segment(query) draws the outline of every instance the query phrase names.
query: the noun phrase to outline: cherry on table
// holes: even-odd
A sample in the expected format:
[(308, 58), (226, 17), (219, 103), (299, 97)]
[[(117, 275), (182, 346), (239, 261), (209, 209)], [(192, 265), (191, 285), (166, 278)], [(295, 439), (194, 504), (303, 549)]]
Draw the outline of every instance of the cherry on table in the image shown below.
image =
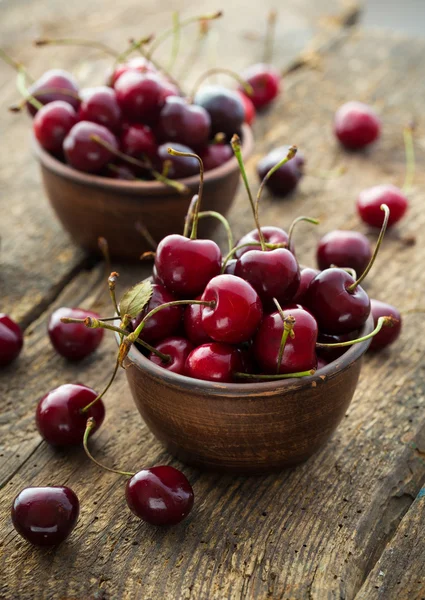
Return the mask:
[(23, 334), (20, 326), (5, 313), (0, 313), (0, 366), (6, 366), (15, 360), (21, 352), (23, 345)]
[[(305, 160), (303, 155), (299, 150), (294, 157), (275, 171), (267, 181), (266, 186), (274, 195), (283, 197), (291, 193), (297, 186), (304, 173)], [(258, 176), (261, 182), (268, 172), (283, 159), (287, 156), (290, 146), (281, 146), (271, 151), (257, 163), (257, 169)]]
[(231, 136), (236, 133), (240, 133), (245, 117), (245, 111), (241, 100), (235, 92), (221, 86), (216, 85), (202, 86), (196, 94), (194, 99), (194, 103), (202, 107), (209, 113), (211, 120), (211, 135), (213, 136), (218, 133), (223, 133), (227, 136)]
[(234, 374), (238, 372), (244, 372), (245, 362), (240, 350), (236, 347), (229, 344), (214, 342), (210, 342), (202, 345), (194, 349), (187, 358), (185, 368), (185, 374), (190, 377), (197, 379), (216, 382), (229, 383), (234, 382)]
[(303, 305), (305, 295), (309, 286), (311, 282), (316, 276), (319, 272), (319, 270), (307, 267), (300, 270), (300, 283), (297, 292), (293, 298), (293, 302), (298, 304)]
[(229, 160), (233, 157), (233, 152), (229, 144), (221, 143), (214, 143), (208, 145), (200, 152), (200, 156), (203, 162), (204, 170), (207, 171), (214, 169), (220, 166)]
[(391, 327), (383, 327), (372, 339), (369, 349), (371, 351), (379, 351), (395, 342), (401, 333), (402, 323), (402, 318), (398, 309), (388, 303), (373, 299), (371, 299), (371, 311), (373, 318), (375, 328), (377, 324), (379, 317), (388, 316), (392, 316), (395, 320)]
[[(277, 97), (280, 91), (280, 74), (273, 66), (262, 63), (251, 65), (240, 74), (244, 80), (251, 85), (253, 92), (249, 97), (255, 108), (258, 110), (265, 108)], [(239, 88), (239, 91), (244, 92), (243, 88)]]
[(120, 130), (122, 117), (121, 110), (118, 104), (116, 94), (112, 88), (105, 86), (82, 89), (80, 95), (81, 99), (81, 103), (78, 110), (78, 117), (80, 121), (89, 121), (97, 123), (106, 127), (115, 133)]
[(334, 131), (337, 138), (346, 148), (355, 150), (363, 148), (369, 145), (376, 140), (380, 136), (381, 126), (381, 122), (375, 111), (369, 106), (363, 103), (355, 101), (350, 101), (339, 108), (335, 115), (334, 122)]
[(158, 147), (157, 153), (161, 172), (165, 162), (168, 161), (168, 172), (167, 176), (171, 179), (179, 179), (189, 177), (199, 173), (199, 164), (196, 158), (190, 157), (185, 157), (168, 154), (168, 148), (171, 147), (178, 152), (193, 153), (192, 149), (182, 144), (174, 142), (166, 142)]
[(34, 135), (42, 147), (49, 152), (56, 153), (60, 153), (62, 150), (64, 139), (72, 128), (77, 122), (78, 118), (74, 108), (67, 102), (57, 100), (45, 105), (35, 113), (33, 124)]
[(210, 133), (211, 121), (209, 114), (203, 107), (188, 103), (186, 100), (178, 96), (169, 96), (166, 100), (160, 112), (156, 131), (160, 139), (168, 141), (172, 143), (176, 142), (196, 148), (205, 146), (208, 141)]
[[(69, 104), (76, 110), (80, 104), (78, 84), (71, 74), (61, 69), (53, 69), (47, 71), (29, 87), (28, 91), (30, 95), (37, 99), (40, 103), (44, 105), (57, 100), (60, 100)], [(33, 115), (38, 111), (31, 103), (27, 102), (27, 107), (30, 114)]]
[(357, 210), (360, 217), (365, 223), (376, 228), (381, 228), (384, 218), (380, 205), (385, 204), (390, 208), (390, 215), (388, 221), (388, 227), (390, 227), (399, 221), (405, 214), (409, 206), (409, 202), (402, 190), (395, 186), (390, 184), (382, 184), (363, 190), (358, 197), (356, 203)]
[(87, 327), (82, 323), (74, 323), (66, 324), (61, 321), (62, 318), (85, 319), (86, 317), (99, 318), (98, 314), (92, 311), (76, 308), (61, 307), (53, 312), (50, 317), (48, 323), (48, 331), (49, 337), (54, 348), (60, 355), (70, 360), (81, 360), (95, 351), (103, 339), (104, 330), (100, 328), (92, 329)]
[[(244, 246), (236, 251), (234, 255), (236, 259), (239, 258), (245, 253), (252, 250), (257, 250), (260, 248), (259, 243), (259, 233), (257, 228), (245, 234), (237, 243), (236, 246)], [(288, 233), (280, 228), (272, 226), (263, 226), (261, 229), (265, 242), (269, 244), (282, 244), (287, 245), (288, 241)], [(294, 253), (293, 245), (291, 244), (290, 252)], [(248, 245), (252, 242), (256, 242), (256, 245)]]
[(320, 269), (324, 270), (332, 265), (337, 266), (342, 268), (347, 267), (354, 269), (359, 276), (365, 270), (372, 256), (372, 248), (366, 236), (359, 232), (353, 231), (335, 230), (325, 235), (319, 242), (316, 253), (317, 262)]
[(63, 144), (63, 148), (67, 163), (76, 169), (91, 173), (95, 173), (99, 171), (109, 162), (114, 158), (113, 152), (92, 139), (93, 136), (97, 136), (116, 150), (118, 149), (118, 143), (116, 138), (110, 130), (99, 124), (87, 121), (81, 121), (72, 127), (65, 139)]
[(163, 93), (164, 84), (161, 78), (155, 73), (141, 73), (134, 70), (123, 72), (116, 81), (114, 86), (118, 103), (125, 118), (131, 121), (139, 121), (150, 125), (155, 123), (159, 115), (165, 100)]
[[(182, 321), (183, 313), (183, 306), (168, 306), (157, 312), (147, 320), (139, 337), (143, 340), (149, 343), (158, 342), (165, 338), (173, 335), (178, 329)], [(148, 313), (155, 308), (164, 304), (177, 300), (163, 285), (157, 284), (152, 284), (152, 295), (148, 303), (144, 308), (131, 322), (133, 332)]]
[(187, 357), (194, 348), (194, 346), (187, 338), (175, 336), (173, 337), (169, 337), (156, 344), (155, 349), (164, 354), (168, 355), (171, 359), (167, 362), (164, 362), (158, 355), (151, 353), (148, 358), (154, 363), (172, 372), (183, 375), (185, 374), (185, 365)]
[(142, 124), (134, 124), (128, 123), (123, 125), (123, 130), (120, 139), (120, 147), (122, 152), (127, 155), (140, 160), (143, 160), (145, 155), (152, 160), (157, 155), (158, 145), (154, 135), (150, 127)]

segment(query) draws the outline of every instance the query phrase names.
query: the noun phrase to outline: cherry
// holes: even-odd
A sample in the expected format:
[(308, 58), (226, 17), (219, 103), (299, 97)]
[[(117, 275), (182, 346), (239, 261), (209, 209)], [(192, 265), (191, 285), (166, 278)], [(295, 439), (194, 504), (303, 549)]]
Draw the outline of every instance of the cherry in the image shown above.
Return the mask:
[(169, 165), (167, 176), (171, 179), (178, 179), (192, 176), (199, 172), (199, 165), (197, 159), (189, 157), (190, 158), (169, 154), (168, 149), (171, 145), (176, 151), (187, 153), (193, 153), (193, 149), (178, 143), (170, 143), (166, 142), (158, 147), (158, 157), (162, 166), (167, 160)]
[(153, 525), (175, 525), (184, 519), (190, 512), (193, 506), (194, 494), (192, 487), (183, 473), (171, 466), (157, 466), (137, 472), (126, 484), (126, 501), (131, 511), (144, 521)]
[(118, 103), (125, 117), (131, 121), (140, 121), (146, 124), (151, 124), (156, 122), (165, 100), (163, 96), (163, 81), (157, 74), (151, 73), (140, 73), (136, 71), (126, 71), (119, 77), (115, 83), (115, 89)]
[(168, 337), (156, 345), (155, 349), (171, 357), (168, 362), (162, 361), (160, 357), (153, 353), (149, 354), (149, 360), (162, 367), (170, 371), (183, 375), (185, 374), (185, 365), (187, 357), (194, 348), (194, 345), (184, 337)]
[(79, 514), (79, 501), (75, 493), (69, 487), (29, 487), (22, 490), (15, 498), (12, 505), (11, 514), (14, 527), (19, 534), (30, 543), (39, 546), (52, 546), (60, 544), (69, 536), (76, 524)]
[(297, 292), (293, 298), (293, 302), (303, 305), (305, 295), (309, 286), (311, 282), (316, 276), (319, 272), (319, 270), (307, 267), (300, 271), (300, 283)]
[(389, 304), (375, 299), (371, 299), (371, 311), (373, 316), (375, 328), (377, 324), (379, 317), (386, 316), (392, 316), (396, 320), (392, 327), (383, 327), (372, 339), (369, 350), (374, 351), (378, 351), (394, 343), (400, 334), (402, 326), (402, 319), (400, 313), (396, 308)]
[(388, 227), (392, 226), (400, 220), (404, 215), (409, 205), (408, 200), (402, 191), (394, 185), (388, 184), (384, 184), (371, 187), (362, 191), (359, 196), (356, 203), (358, 214), (365, 223), (373, 227), (380, 228), (383, 222), (383, 216), (380, 207), (383, 203), (388, 205), (390, 212), (388, 223)]
[(237, 261), (236, 259), (229, 259), (224, 269), (224, 274), (236, 275), (235, 274), (235, 273)]
[[(269, 105), (278, 95), (280, 90), (280, 74), (275, 68), (270, 65), (260, 63), (251, 66), (244, 70), (241, 75), (244, 80), (251, 85), (253, 92), (249, 97), (256, 110), (262, 109)], [(239, 91), (243, 91), (242, 87)], [(275, 164), (279, 161), (275, 161)]]
[[(348, 333), (337, 335), (328, 334), (319, 332), (318, 343), (331, 344), (335, 344), (350, 341), (359, 337), (359, 331), (353, 331)], [(317, 347), (316, 350), (318, 356), (324, 359), (329, 363), (336, 360), (348, 350), (348, 347)], [(391, 328), (389, 327), (385, 327), (380, 331), (384, 331)]]
[(81, 99), (81, 103), (78, 112), (79, 121), (90, 121), (104, 126), (114, 132), (119, 131), (121, 124), (121, 110), (118, 104), (116, 95), (114, 90), (106, 86), (100, 86), (82, 90), (80, 95)]
[(256, 115), (255, 107), (252, 101), (249, 96), (248, 97), (244, 91), (237, 90), (236, 92), (242, 103), (244, 107), (245, 115), (245, 122), (251, 126), (255, 119)]
[(210, 116), (206, 110), (200, 106), (190, 104), (183, 98), (176, 96), (168, 96), (160, 113), (158, 123), (158, 132), (160, 139), (172, 142), (177, 142), (194, 147), (202, 147), (207, 144), (209, 138), (211, 122)]
[(140, 73), (155, 73), (158, 71), (155, 67), (150, 61), (143, 57), (135, 57), (124, 63), (119, 64), (114, 70), (110, 76), (108, 81), (109, 85), (114, 86), (119, 77), (124, 73), (130, 71), (136, 71)]
[[(147, 320), (139, 337), (148, 343), (157, 342), (169, 336), (172, 336), (178, 329), (181, 323), (183, 315), (183, 308), (180, 306), (168, 306), (157, 312)], [(131, 322), (133, 332), (148, 313), (155, 308), (166, 303), (173, 301), (177, 299), (162, 285), (158, 284), (152, 284), (153, 293), (148, 303), (145, 307)]]
[(100, 171), (114, 156), (112, 152), (92, 139), (92, 136), (96, 136), (114, 148), (118, 150), (118, 143), (115, 137), (106, 127), (87, 121), (80, 121), (70, 130), (64, 141), (63, 148), (67, 162), (73, 167), (79, 170), (92, 173)]
[(19, 325), (7, 315), (4, 313), (0, 313), (0, 366), (5, 366), (12, 362), (17, 358), (21, 351), (23, 346), (23, 336), (22, 331)]
[(129, 124), (124, 127), (120, 139), (120, 146), (123, 153), (134, 158), (143, 160), (145, 156), (151, 159), (156, 157), (158, 146), (154, 134), (149, 126), (141, 124)]
[(136, 173), (132, 169), (129, 165), (123, 163), (119, 163), (113, 165), (109, 164), (105, 175), (114, 179), (133, 181), (137, 179)]
[(91, 311), (78, 308), (73, 308), (61, 307), (53, 312), (49, 318), (48, 327), (48, 333), (52, 344), (55, 350), (62, 356), (70, 360), (81, 360), (95, 351), (103, 339), (104, 329), (89, 329), (82, 323), (76, 323), (66, 324), (61, 321), (62, 318), (85, 319), (86, 317), (99, 318), (98, 314)]
[(214, 85), (204, 86), (196, 93), (194, 100), (195, 104), (203, 107), (209, 113), (211, 120), (211, 135), (213, 136), (218, 133), (223, 133), (227, 136), (231, 136), (236, 133), (239, 133), (245, 118), (244, 106), (236, 93), (221, 86)]
[[(236, 258), (240, 258), (245, 253), (252, 250), (258, 250), (259, 246), (259, 234), (258, 229), (254, 229), (245, 235), (237, 242), (237, 246), (245, 246), (237, 250), (234, 255)], [(261, 230), (263, 234), (265, 242), (269, 244), (283, 244), (287, 245), (288, 241), (288, 236), (287, 232), (280, 228), (272, 226), (263, 226)], [(256, 242), (256, 245), (245, 245), (251, 242)], [(294, 253), (294, 249), (291, 244), (290, 252)]]
[(189, 239), (181, 235), (173, 234), (162, 239), (158, 246), (155, 257), (155, 265), (158, 275), (168, 289), (175, 294), (188, 298), (197, 296), (202, 293), (207, 283), (221, 271), (221, 253), (217, 244), (211, 240), (205, 239)]
[(220, 166), (229, 160), (233, 157), (233, 152), (230, 145), (226, 144), (216, 143), (218, 144), (211, 144), (205, 147), (200, 153), (204, 165), (204, 169), (207, 171), (214, 169)]
[(288, 336), (284, 348), (281, 362), (278, 370), (278, 360), (284, 329), (284, 322), (279, 312), (275, 312), (265, 316), (254, 340), (253, 350), (255, 358), (264, 373), (271, 374), (283, 374), (303, 372), (316, 368), (316, 361), (315, 346), (318, 334), (318, 327), (316, 321), (309, 311), (298, 308), (283, 308), (283, 317), (293, 316), (295, 320), (293, 329), (294, 337)]
[(234, 380), (234, 373), (239, 372), (243, 372), (244, 366), (244, 362), (240, 350), (233, 346), (223, 343), (218, 343), (214, 342), (201, 345), (193, 350), (189, 355), (186, 361), (185, 372), (187, 376), (197, 379), (209, 381), (229, 383)]
[(62, 152), (63, 141), (71, 129), (77, 122), (77, 115), (73, 107), (69, 103), (59, 100), (43, 106), (35, 115), (33, 123), (34, 132), (35, 136), (42, 147), (49, 152), (58, 153)]
[(365, 147), (373, 142), (380, 136), (381, 124), (380, 120), (374, 110), (369, 106), (360, 102), (352, 101), (345, 104), (339, 108), (335, 115), (334, 122), (334, 132), (339, 141), (348, 149), (360, 149)]
[[(267, 181), (266, 186), (273, 194), (283, 197), (291, 193), (297, 186), (303, 175), (305, 160), (303, 155), (298, 151), (294, 157), (275, 171)], [(290, 146), (282, 146), (273, 150), (258, 162), (257, 167), (257, 171), (260, 181), (262, 181), (271, 168), (277, 164), (287, 156)]]
[(249, 340), (257, 330), (262, 318), (263, 311), (261, 301), (256, 291), (248, 282), (234, 275), (218, 275), (210, 280), (206, 286), (202, 297), (204, 301), (214, 302), (214, 306), (202, 306), (202, 324), (205, 331), (214, 341), (236, 344)]
[(372, 256), (372, 248), (366, 236), (361, 233), (354, 231), (347, 231), (335, 230), (324, 236), (319, 242), (316, 255), (319, 268), (323, 270), (333, 265), (343, 268), (348, 267), (354, 269), (359, 275), (365, 270)]
[(323, 358), (319, 356), (317, 358), (317, 371), (318, 371), (327, 366), (328, 362)]
[[(202, 305), (198, 304), (191, 304), (186, 307), (184, 313), (184, 328), (187, 338), (196, 346), (198, 346), (212, 341), (205, 331), (202, 322)], [(200, 300), (202, 296), (199, 296), (195, 299)]]
[(93, 417), (96, 422), (95, 430), (102, 424), (105, 413), (104, 403), (100, 398), (86, 411), (82, 410), (97, 398), (97, 393), (90, 388), (80, 384), (65, 384), (54, 389), (41, 398), (38, 404), (36, 412), (36, 424), (40, 434), (46, 442), (54, 446), (68, 446), (77, 445), (82, 443), (88, 417)]
[[(53, 69), (47, 71), (35, 82), (28, 89), (29, 95), (33, 96), (42, 104), (47, 104), (54, 101), (59, 100), (66, 102), (72, 106), (76, 110), (81, 102), (78, 96), (79, 89), (78, 85), (73, 76), (69, 73), (60, 69)], [(38, 111), (31, 103), (27, 102), (27, 107), (30, 114), (33, 115)]]

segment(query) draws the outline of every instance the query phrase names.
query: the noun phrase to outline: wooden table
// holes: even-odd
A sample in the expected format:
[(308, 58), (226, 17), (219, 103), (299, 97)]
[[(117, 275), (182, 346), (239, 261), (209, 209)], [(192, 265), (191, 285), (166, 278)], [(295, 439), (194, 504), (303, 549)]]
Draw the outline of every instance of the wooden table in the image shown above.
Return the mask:
[[(325, 448), (304, 465), (272, 476), (237, 478), (191, 469), (176, 462), (157, 443), (137, 414), (122, 372), (106, 399), (107, 419), (91, 445), (99, 460), (130, 470), (161, 463), (182, 467), (194, 486), (197, 501), (192, 516), (174, 529), (155, 529), (137, 520), (125, 507), (122, 479), (91, 464), (80, 449), (58, 453), (41, 441), (34, 424), (34, 411), (38, 397), (59, 384), (78, 380), (99, 390), (109, 376), (117, 347), (109, 335), (96, 355), (78, 364), (68, 364), (53, 352), (46, 334), (46, 321), (54, 308), (71, 304), (108, 312), (103, 265), (84, 255), (62, 232), (47, 204), (29, 144), (29, 122), (4, 111), (16, 98), (12, 71), (0, 64), (1, 84), (2, 201), (0, 278), (2, 307), (25, 327), (25, 348), (19, 360), (0, 375), (0, 483), (1, 488), (0, 599), (181, 599), (205, 600), (240, 599), (324, 600), (425, 599), (425, 487), (425, 383), (423, 314), (406, 315), (401, 339), (391, 350), (366, 358), (356, 395), (343, 423)], [(354, 201), (359, 190), (384, 181), (402, 185), (404, 173), (403, 126), (415, 119), (417, 170), (408, 216), (388, 235), (367, 288), (372, 296), (391, 302), (403, 310), (422, 305), (425, 280), (423, 233), (424, 229), (425, 139), (422, 119), (425, 94), (425, 43), (384, 33), (367, 33), (348, 27), (355, 19), (357, 8), (335, 1), (291, 0), (280, 12), (275, 62), (286, 72), (285, 91), (273, 109), (255, 122), (256, 150), (248, 165), (252, 182), (256, 160), (275, 144), (296, 143), (308, 157), (308, 171), (296, 195), (284, 203), (265, 197), (261, 209), (262, 223), (288, 226), (295, 215), (306, 214), (321, 218), (319, 227), (301, 226), (296, 235), (297, 252), (301, 262), (314, 265), (314, 248), (321, 234), (336, 228), (357, 229), (376, 239), (355, 216)], [(2, 3), (1, 44), (36, 76), (49, 66), (71, 67), (82, 80), (101, 81), (105, 61), (81, 48), (33, 50), (29, 44), (35, 36), (90, 35), (114, 45), (167, 24), (175, 3), (128, 0), (123, 5), (111, 0), (65, 3), (59, 0), (7, 1)], [(10, 526), (9, 510), (14, 495), (27, 485), (56, 485), (72, 486), (81, 500), (81, 519), (69, 540), (56, 550), (40, 550), (27, 545)], [(213, 62), (216, 47), (225, 64), (241, 68), (261, 55), (260, 25), (273, 2), (265, 1), (259, 7), (239, 1), (228, 3), (227, 16), (218, 27), (221, 40), (203, 51), (191, 74)], [(359, 154), (345, 154), (336, 144), (330, 127), (334, 110), (344, 101), (355, 98), (374, 104), (383, 116), (383, 137), (373, 149)], [(253, 227), (246, 197), (241, 188), (230, 216), (236, 237)], [(114, 265), (120, 273), (122, 288), (146, 276), (147, 265)], [(347, 172), (339, 178), (324, 179), (316, 175), (344, 164)], [(183, 4), (187, 15), (203, 11), (194, 2)], [(202, 3), (208, 12), (219, 7)]]

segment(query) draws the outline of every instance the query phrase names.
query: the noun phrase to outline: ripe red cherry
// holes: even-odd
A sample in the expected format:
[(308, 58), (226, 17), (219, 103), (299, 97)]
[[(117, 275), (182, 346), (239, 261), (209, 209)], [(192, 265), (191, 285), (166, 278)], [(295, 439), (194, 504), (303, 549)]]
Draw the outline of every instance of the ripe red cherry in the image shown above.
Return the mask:
[[(29, 88), (29, 94), (36, 98), (40, 103), (44, 105), (57, 100), (60, 100), (68, 103), (76, 110), (80, 104), (80, 100), (78, 94), (79, 90), (78, 85), (73, 76), (69, 73), (60, 69), (53, 69), (47, 71), (35, 82)], [(27, 102), (27, 107), (30, 114), (33, 115), (37, 112), (36, 108)]]
[(105, 86), (89, 88), (81, 90), (81, 103), (78, 112), (79, 121), (89, 121), (97, 123), (106, 127), (112, 131), (119, 131), (121, 124), (121, 110), (118, 104), (115, 91), (109, 87)]
[(203, 162), (205, 172), (211, 170), (220, 166), (229, 160), (233, 157), (233, 152), (230, 145), (226, 144), (210, 144), (203, 149), (200, 153), (200, 156)]
[(49, 152), (58, 153), (62, 151), (63, 142), (68, 133), (77, 122), (77, 115), (74, 109), (69, 103), (62, 101), (54, 101), (40, 108), (35, 115), (33, 123), (34, 134), (42, 147)]
[(329, 233), (322, 238), (318, 245), (316, 255), (319, 268), (323, 270), (333, 265), (343, 268), (348, 267), (353, 268), (359, 276), (365, 270), (372, 256), (372, 248), (366, 236), (361, 233), (354, 231), (346, 231), (336, 230)]
[(253, 350), (255, 358), (264, 373), (271, 374), (280, 373), (284, 374), (301, 372), (316, 368), (316, 360), (315, 345), (317, 340), (318, 330), (316, 320), (308, 311), (298, 308), (283, 309), (285, 317), (291, 315), (295, 318), (294, 337), (288, 336), (284, 349), (279, 371), (277, 371), (279, 353), (284, 326), (283, 320), (278, 311), (265, 316), (254, 341)]
[[(234, 256), (239, 258), (245, 253), (251, 250), (258, 250), (259, 246), (259, 236), (258, 229), (254, 229), (245, 235), (237, 242), (237, 246), (244, 245), (244, 247), (239, 249)], [(272, 226), (263, 226), (261, 229), (266, 243), (275, 244), (287, 244), (288, 240), (288, 234), (283, 229)], [(249, 244), (251, 242), (257, 242), (257, 245), (249, 245), (245, 246), (245, 244)], [(294, 253), (294, 249), (291, 243), (291, 252)]]
[(174, 234), (165, 237), (158, 245), (155, 258), (155, 265), (158, 275), (168, 289), (175, 294), (188, 298), (195, 297), (204, 291), (206, 284), (221, 271), (221, 252), (217, 244), (211, 240), (205, 239), (192, 240), (180, 235)]
[(146, 124), (151, 124), (156, 122), (165, 100), (162, 96), (163, 87), (163, 83), (161, 79), (158, 75), (151, 73), (140, 73), (136, 71), (125, 71), (117, 80), (115, 84), (115, 89), (118, 103), (124, 116), (131, 121), (140, 121)]
[(207, 285), (202, 296), (202, 300), (216, 303), (214, 306), (202, 306), (202, 324), (205, 331), (214, 341), (232, 344), (237, 344), (249, 340), (257, 330), (262, 318), (263, 311), (261, 301), (256, 291), (248, 282), (234, 275), (220, 275), (211, 279)]
[(306, 306), (314, 316), (322, 333), (339, 334), (348, 333), (361, 328), (366, 321), (370, 313), (370, 301), (368, 296), (361, 286), (357, 285), (353, 292), (346, 289), (356, 282), (347, 271), (339, 268), (330, 268), (321, 272), (311, 281), (304, 301)]
[(374, 325), (376, 328), (379, 317), (386, 316), (391, 316), (398, 321), (394, 323), (392, 327), (383, 327), (372, 339), (369, 350), (374, 351), (378, 351), (386, 347), (395, 342), (395, 340), (400, 336), (402, 325), (402, 318), (400, 312), (393, 306), (387, 303), (379, 301), (380, 300), (371, 299), (371, 310), (374, 321)]
[(227, 136), (231, 137), (236, 133), (240, 133), (245, 117), (244, 107), (240, 99), (236, 93), (226, 88), (216, 85), (212, 86), (203, 86), (196, 94), (194, 100), (195, 104), (203, 107), (209, 113), (211, 120), (211, 135), (213, 136), (218, 133), (223, 133)]
[(193, 350), (189, 355), (186, 361), (185, 372), (187, 376), (197, 379), (218, 382), (229, 383), (234, 381), (234, 374), (238, 372), (244, 372), (244, 361), (240, 350), (233, 346), (227, 344), (214, 342), (201, 345)]
[(136, 71), (140, 73), (147, 73), (145, 72), (155, 73), (158, 71), (153, 64), (144, 57), (134, 57), (128, 61), (120, 64), (116, 67), (112, 73), (109, 78), (108, 85), (114, 86), (118, 78), (124, 73), (128, 71)]
[(373, 227), (380, 228), (384, 219), (382, 211), (379, 206), (386, 203), (390, 210), (390, 214), (387, 227), (390, 227), (399, 221), (404, 215), (409, 205), (409, 201), (400, 189), (393, 185), (389, 184), (384, 184), (371, 187), (362, 191), (359, 196), (356, 203), (358, 214), (365, 223)]
[(339, 141), (346, 147), (350, 149), (358, 149), (363, 148), (375, 141), (379, 137), (381, 128), (381, 122), (374, 110), (369, 106), (360, 102), (353, 101), (345, 104), (339, 108), (335, 115), (334, 122), (334, 132)]
[[(297, 186), (304, 173), (305, 160), (303, 155), (298, 151), (294, 157), (275, 171), (271, 177), (267, 181), (266, 186), (274, 195), (283, 197), (291, 193)], [(258, 176), (261, 182), (271, 168), (287, 156), (290, 146), (282, 146), (273, 150), (258, 162), (257, 167)]]
[(41, 398), (38, 404), (36, 412), (36, 423), (38, 430), (45, 441), (54, 446), (67, 446), (78, 445), (82, 443), (88, 418), (92, 416), (97, 424), (93, 431), (98, 429), (104, 420), (105, 410), (102, 400), (98, 400), (86, 413), (81, 411), (97, 397), (96, 392), (90, 388), (80, 384), (66, 384), (54, 389)]
[(146, 522), (155, 525), (175, 525), (184, 519), (190, 512), (193, 506), (194, 494), (192, 487), (183, 473), (170, 466), (159, 466), (137, 472), (126, 484), (126, 501), (131, 511), (137, 516)]
[[(211, 342), (212, 341), (205, 331), (202, 322), (202, 305), (196, 304), (186, 306), (184, 314), (184, 327), (187, 338), (196, 346)], [(202, 296), (199, 296), (195, 299), (200, 300)]]
[(0, 313), (0, 366), (6, 366), (17, 358), (21, 351), (23, 346), (23, 336), (22, 331), (18, 324), (7, 315), (4, 313)]
[(100, 171), (104, 166), (114, 158), (113, 153), (108, 149), (93, 140), (91, 136), (96, 136), (114, 148), (118, 150), (118, 143), (116, 138), (106, 127), (87, 121), (80, 121), (70, 130), (64, 141), (63, 148), (67, 162), (73, 167), (78, 170), (93, 173)]
[(319, 272), (319, 270), (307, 267), (302, 269), (300, 273), (300, 283), (297, 291), (293, 299), (293, 302), (298, 304), (303, 305), (306, 292), (311, 282), (316, 276)]
[(256, 116), (256, 112), (255, 107), (250, 97), (246, 95), (243, 91), (237, 90), (236, 92), (242, 103), (244, 107), (245, 115), (245, 122), (251, 126), (254, 121)]
[(129, 124), (124, 127), (120, 139), (120, 146), (123, 153), (134, 158), (143, 160), (145, 155), (152, 160), (156, 155), (158, 147), (153, 132), (149, 126), (141, 124)]
[(190, 341), (185, 338), (175, 336), (177, 337), (169, 337), (158, 343), (155, 347), (157, 350), (171, 357), (170, 362), (163, 362), (162, 359), (153, 353), (149, 354), (149, 360), (162, 367), (170, 371), (183, 375), (185, 374), (185, 365), (187, 357), (194, 348), (194, 346)]
[(14, 499), (11, 511), (12, 521), (15, 529), (27, 541), (38, 546), (52, 546), (60, 544), (69, 536), (76, 524), (79, 514), (79, 502), (75, 493), (69, 487), (30, 487), (22, 490)]
[[(253, 87), (253, 93), (249, 97), (254, 106), (257, 110), (264, 108), (270, 104), (278, 95), (280, 90), (280, 74), (275, 68), (270, 65), (261, 63), (250, 66), (242, 72), (241, 77)], [(239, 91), (243, 91), (242, 87)]]
[(199, 163), (197, 159), (193, 157), (185, 157), (168, 154), (168, 148), (171, 147), (177, 151), (187, 153), (193, 153), (193, 150), (185, 145), (174, 142), (166, 142), (158, 147), (158, 158), (160, 162), (160, 171), (167, 160), (169, 165), (168, 172), (168, 177), (172, 179), (179, 179), (192, 176), (199, 173)]
[(184, 99), (178, 96), (169, 96), (160, 112), (157, 131), (160, 138), (172, 142), (177, 142), (194, 147), (202, 147), (207, 144), (209, 138), (211, 121), (210, 117), (207, 111), (200, 106), (190, 104)]
[[(183, 313), (183, 306), (170, 306), (164, 308), (156, 313), (147, 320), (141, 333), (140, 338), (149, 343), (156, 342), (174, 334), (178, 329), (182, 321)], [(169, 302), (177, 300), (163, 285), (157, 284), (152, 284), (153, 293), (147, 305), (131, 322), (132, 327), (134, 331), (143, 319), (150, 311), (159, 306)]]
[(104, 329), (89, 329), (82, 323), (78, 323), (66, 324), (61, 322), (61, 318), (85, 319), (86, 317), (99, 318), (98, 314), (94, 312), (77, 308), (73, 308), (61, 307), (53, 312), (49, 319), (48, 326), (48, 333), (52, 344), (55, 350), (62, 356), (70, 360), (81, 360), (96, 350), (103, 338), (104, 333)]

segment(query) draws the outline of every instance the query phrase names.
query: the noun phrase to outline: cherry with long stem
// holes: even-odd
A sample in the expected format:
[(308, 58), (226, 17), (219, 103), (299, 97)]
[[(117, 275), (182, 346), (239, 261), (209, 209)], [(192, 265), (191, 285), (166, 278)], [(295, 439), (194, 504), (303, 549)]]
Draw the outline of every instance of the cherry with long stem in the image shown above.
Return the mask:
[(304, 216), (300, 216), (294, 220), (290, 226), (288, 233), (288, 239), (287, 244), (288, 250), (291, 246), (291, 245), (294, 229), (297, 224), (303, 221), (316, 225), (317, 225), (321, 222), (318, 219)]
[(232, 250), (234, 242), (233, 239), (233, 235), (228, 221), (221, 213), (214, 211), (203, 211), (198, 213), (198, 219), (206, 218), (207, 217), (211, 217), (216, 219), (220, 221), (226, 231), (228, 240), (229, 252)]
[(329, 348), (346, 347), (366, 341), (372, 338), (385, 326), (393, 327), (397, 321), (394, 317), (390, 315), (391, 316), (384, 316), (379, 318), (376, 326), (374, 330), (370, 333), (360, 338), (343, 342), (331, 343), (322, 343), (316, 342), (316, 348)]
[[(222, 273), (224, 273), (227, 264), (233, 257), (237, 251), (246, 247), (261, 246), (261, 242), (253, 240), (249, 242), (239, 245), (231, 249), (224, 259), (222, 266)], [(280, 248), (287, 248), (287, 243), (273, 244), (265, 242), (264, 247), (267, 249), (272, 250)]]
[(101, 51), (101, 52), (117, 59), (119, 56), (118, 52), (106, 44), (97, 41), (77, 38), (41, 38), (34, 40), (33, 44), (35, 47), (56, 46), (79, 46), (91, 48)]
[(86, 428), (83, 439), (83, 446), (86, 454), (91, 461), (101, 468), (113, 473), (129, 477), (132, 477), (136, 474), (132, 472), (126, 472), (111, 468), (106, 466), (102, 464), (94, 458), (90, 451), (88, 447), (88, 440), (92, 431), (96, 427), (96, 423), (93, 417), (90, 417), (87, 421)]
[(234, 373), (234, 377), (245, 379), (258, 380), (271, 381), (284, 379), (299, 378), (310, 376), (315, 374), (316, 369), (313, 369), (305, 371), (300, 372), (285, 374), (272, 375), (262, 374), (252, 374), (244, 373), (240, 372)]
[(287, 155), (267, 172), (262, 181), (259, 188), (257, 195), (255, 206), (256, 216), (257, 221), (258, 219), (258, 212), (259, 202), (265, 185), (272, 175), (281, 167), (288, 162), (293, 158), (294, 158), (297, 152), (297, 147), (293, 144), (289, 149)]

